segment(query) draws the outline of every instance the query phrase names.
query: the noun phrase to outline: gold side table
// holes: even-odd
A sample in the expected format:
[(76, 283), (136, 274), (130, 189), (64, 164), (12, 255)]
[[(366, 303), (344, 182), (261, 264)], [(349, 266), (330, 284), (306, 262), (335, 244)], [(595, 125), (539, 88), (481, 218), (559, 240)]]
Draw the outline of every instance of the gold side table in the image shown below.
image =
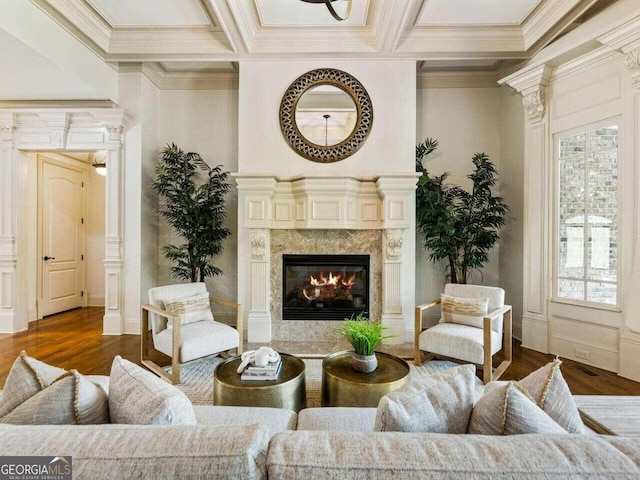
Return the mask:
[(241, 362), (240, 356), (231, 357), (218, 365), (214, 372), (213, 405), (271, 407), (289, 409), (297, 412), (304, 408), (306, 403), (305, 368), (304, 362), (298, 358), (281, 352), (282, 364), (278, 379), (274, 381), (242, 381), (236, 370)]
[(322, 365), (322, 406), (343, 407), (377, 407), (380, 399), (386, 394), (401, 387), (408, 382), (410, 370), (409, 365), (402, 359), (385, 353), (377, 352), (378, 366), (376, 370), (370, 373), (360, 373), (352, 369), (351, 362), (353, 351), (345, 351), (332, 354), (325, 358)]

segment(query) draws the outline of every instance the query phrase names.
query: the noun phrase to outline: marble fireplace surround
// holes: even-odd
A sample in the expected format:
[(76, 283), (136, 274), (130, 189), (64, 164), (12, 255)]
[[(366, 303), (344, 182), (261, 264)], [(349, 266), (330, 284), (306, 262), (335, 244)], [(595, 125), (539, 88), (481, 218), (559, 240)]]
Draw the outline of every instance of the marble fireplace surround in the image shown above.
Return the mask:
[(414, 236), (415, 229), (414, 196), (418, 173), (388, 174), (373, 178), (337, 176), (302, 176), (284, 179), (274, 175), (236, 173), (235, 177), (238, 187), (238, 298), (243, 307), (248, 342), (269, 342), (273, 340), (335, 340), (336, 322), (282, 321), (281, 314), (282, 253), (371, 254), (371, 316), (382, 320), (398, 343), (405, 340), (412, 322), (413, 312), (408, 306), (414, 304), (413, 282), (407, 275), (407, 266), (415, 265)]

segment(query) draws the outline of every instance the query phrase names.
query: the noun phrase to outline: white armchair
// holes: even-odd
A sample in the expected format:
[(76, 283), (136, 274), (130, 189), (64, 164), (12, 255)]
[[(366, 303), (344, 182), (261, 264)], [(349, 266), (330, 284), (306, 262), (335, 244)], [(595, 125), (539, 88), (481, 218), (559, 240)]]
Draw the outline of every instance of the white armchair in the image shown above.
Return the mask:
[[(174, 384), (180, 383), (180, 364), (206, 356), (237, 348), (237, 354), (242, 354), (242, 317), (241, 306), (236, 303), (209, 297), (206, 286), (203, 282), (155, 287), (149, 290), (149, 304), (142, 305), (141, 340), (141, 363), (160, 376)], [(236, 313), (236, 328), (214, 320), (210, 307), (210, 302), (234, 308)], [(154, 349), (172, 358), (171, 375), (149, 358), (148, 334), (151, 328), (151, 336)]]
[[(486, 301), (487, 311), (480, 314), (477, 318), (469, 320), (470, 315), (458, 315), (443, 311), (439, 323), (425, 329), (423, 325), (423, 312), (442, 303), (440, 299), (417, 306), (415, 312), (414, 364), (418, 365), (435, 356), (453, 360), (474, 363), (483, 369), (483, 379), (485, 383), (500, 378), (512, 362), (512, 325), (511, 306), (504, 304), (504, 290), (500, 288), (474, 285), (446, 284), (444, 294), (461, 299), (472, 299)], [(493, 365), (493, 356), (502, 350), (504, 359), (494, 370)], [(428, 352), (423, 359), (422, 351)]]

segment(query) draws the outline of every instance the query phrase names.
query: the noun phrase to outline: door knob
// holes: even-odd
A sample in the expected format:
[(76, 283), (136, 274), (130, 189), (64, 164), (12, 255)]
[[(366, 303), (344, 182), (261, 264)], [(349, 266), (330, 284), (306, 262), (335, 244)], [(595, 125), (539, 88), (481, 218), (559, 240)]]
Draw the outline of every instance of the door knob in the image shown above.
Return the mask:
[(54, 257), (44, 256), (43, 259), (45, 261), (52, 260), (56, 258)]

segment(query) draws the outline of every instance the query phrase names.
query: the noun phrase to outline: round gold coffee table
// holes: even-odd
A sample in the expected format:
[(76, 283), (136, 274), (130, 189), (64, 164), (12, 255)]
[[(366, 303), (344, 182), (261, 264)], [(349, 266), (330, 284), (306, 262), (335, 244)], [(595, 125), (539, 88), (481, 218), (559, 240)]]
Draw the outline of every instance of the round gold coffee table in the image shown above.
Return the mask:
[(343, 407), (377, 407), (380, 399), (386, 394), (401, 387), (408, 382), (410, 369), (407, 363), (399, 358), (385, 353), (377, 352), (378, 366), (376, 370), (370, 373), (359, 373), (352, 369), (351, 362), (353, 351), (345, 351), (332, 354), (325, 358), (322, 365), (322, 406)]
[(298, 411), (305, 407), (306, 398), (305, 375), (305, 365), (303, 361), (289, 354), (281, 353), (282, 365), (278, 379), (274, 381), (242, 381), (236, 370), (242, 361), (239, 355), (228, 359), (218, 365), (214, 372), (213, 405), (240, 406), (273, 407)]

